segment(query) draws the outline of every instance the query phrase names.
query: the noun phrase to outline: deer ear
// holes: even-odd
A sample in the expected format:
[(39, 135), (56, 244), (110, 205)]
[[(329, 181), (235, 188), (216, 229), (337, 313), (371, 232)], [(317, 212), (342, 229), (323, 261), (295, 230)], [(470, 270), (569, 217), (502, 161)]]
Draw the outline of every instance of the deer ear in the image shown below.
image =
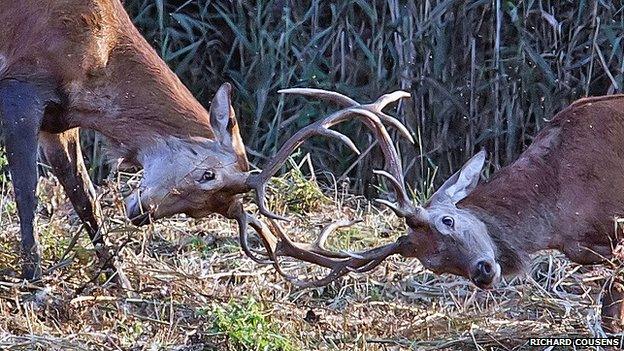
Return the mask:
[(231, 85), (225, 82), (217, 91), (211, 103), (210, 110), (210, 119), (211, 125), (214, 129), (217, 140), (225, 147), (230, 149), (235, 152), (239, 165), (243, 171), (247, 171), (249, 168), (244, 144), (240, 135), (239, 127), (237, 121), (234, 110), (231, 104)]
[(481, 171), (485, 163), (486, 156), (486, 152), (482, 150), (465, 163), (461, 170), (457, 172), (446, 181), (436, 192), (431, 198), (431, 202), (449, 201), (455, 204), (465, 198), (477, 185), (480, 178)]

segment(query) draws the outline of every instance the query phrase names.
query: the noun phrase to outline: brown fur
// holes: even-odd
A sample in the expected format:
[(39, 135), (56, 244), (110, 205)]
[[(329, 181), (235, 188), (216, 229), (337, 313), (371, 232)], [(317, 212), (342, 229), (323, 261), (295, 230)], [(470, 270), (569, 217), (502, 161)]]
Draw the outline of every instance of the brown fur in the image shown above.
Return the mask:
[[(396, 213), (407, 218), (408, 234), (403, 255), (417, 257), (425, 267), (435, 272), (456, 274), (469, 278), (480, 288), (492, 288), (502, 275), (516, 274), (526, 266), (532, 253), (546, 249), (560, 250), (573, 261), (582, 264), (600, 263), (613, 257), (616, 245), (622, 238), (621, 229), (616, 228), (615, 218), (624, 217), (624, 95), (580, 99), (555, 116), (514, 163), (500, 170), (487, 182), (479, 184), (480, 173), (485, 162), (485, 151), (480, 151), (438, 189), (425, 206), (413, 208), (402, 206)], [(620, 277), (603, 295), (603, 327), (610, 331), (621, 331), (624, 325), (624, 293)]]
[(611, 257), (613, 244), (617, 234), (614, 229), (614, 217), (624, 216), (624, 120), (624, 95), (581, 99), (560, 113), (539, 134), (531, 146), (511, 165), (498, 172), (489, 182), (481, 184), (457, 206), (473, 209), (488, 225), (488, 231), (499, 244), (501, 260), (516, 268), (522, 265), (514, 260), (542, 249), (559, 249), (572, 260), (582, 264), (595, 263)]
[[(99, 208), (81, 156), (78, 137), (78, 127), (100, 131), (109, 140), (111, 156), (123, 159), (123, 164), (143, 167), (144, 171), (140, 188), (126, 199), (126, 213), (135, 224), (145, 224), (150, 220), (179, 213), (200, 216), (215, 212), (232, 217), (232, 208), (239, 209), (241, 194), (248, 191), (246, 184), (248, 165), (244, 147), (231, 103), (231, 86), (225, 82), (216, 93), (209, 112), (198, 102), (143, 38), (131, 22), (119, 0), (69, 0), (47, 1), (25, 0), (16, 1), (0, 0), (0, 117), (10, 139), (6, 142), (11, 176), (25, 184), (16, 187), (16, 200), (20, 213), (23, 265), (22, 275), (30, 280), (40, 274), (38, 247), (33, 224), (36, 207), (36, 150), (41, 145), (54, 174), (58, 177), (96, 246), (104, 246), (97, 216)], [(110, 258), (105, 249), (97, 251), (104, 265), (110, 266)]]
[(8, 78), (38, 82), (45, 89), (49, 89), (60, 95), (59, 108), (45, 115), (44, 131), (59, 132), (76, 127), (82, 127), (97, 130), (109, 138), (117, 155), (133, 162), (139, 150), (161, 136), (214, 138), (209, 115), (137, 31), (118, 0), (75, 0), (53, 1), (23, 0), (18, 1), (0, 0), (0, 7), (0, 64), (0, 80)]
[[(621, 238), (621, 230), (616, 229), (614, 219), (624, 215), (624, 95), (580, 99), (558, 114), (539, 134), (531, 146), (511, 165), (501, 170), (488, 182), (480, 185), (457, 206), (469, 211), (486, 224), (487, 231), (496, 247), (498, 261), (504, 274), (514, 273), (521, 269), (528, 260), (530, 254), (543, 249), (556, 249), (561, 251), (570, 259), (581, 264), (598, 263), (612, 257), (615, 246)], [(603, 327), (609, 332), (621, 332), (624, 327), (624, 288), (619, 277), (603, 291), (602, 309)]]

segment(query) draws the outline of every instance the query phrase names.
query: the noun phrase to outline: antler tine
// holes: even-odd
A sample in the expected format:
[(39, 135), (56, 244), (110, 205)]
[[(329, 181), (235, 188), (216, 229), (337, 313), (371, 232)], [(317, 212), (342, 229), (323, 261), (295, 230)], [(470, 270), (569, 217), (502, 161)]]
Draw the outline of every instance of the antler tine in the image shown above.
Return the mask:
[(290, 88), (279, 90), (278, 93), (287, 94), (297, 94), (310, 97), (315, 97), (331, 101), (336, 103), (342, 107), (360, 107), (365, 109), (369, 109), (376, 114), (382, 121), (391, 125), (400, 132), (402, 136), (408, 139), (411, 143), (415, 142), (408, 130), (402, 123), (395, 118), (383, 113), (382, 110), (389, 104), (402, 98), (407, 98), (411, 96), (409, 93), (401, 90), (386, 94), (377, 99), (374, 103), (368, 104), (362, 104), (342, 94), (336, 92), (319, 89), (305, 88)]
[(376, 112), (380, 112), (389, 104), (403, 98), (409, 98), (411, 95), (407, 92), (399, 90), (388, 94), (385, 94), (380, 97), (373, 103), (368, 105), (374, 108)]
[(388, 124), (392, 126), (404, 137), (411, 143), (414, 144), (415, 140), (409, 132), (406, 126), (399, 121), (399, 120), (380, 111), (376, 112), (376, 114), (383, 122)]
[(357, 147), (351, 139), (343, 134), (333, 130), (327, 129), (321, 129), (319, 132), (320, 135), (328, 136), (328, 137), (337, 139), (341, 141), (349, 147), (355, 154), (359, 155), (360, 153), (359, 149)]
[[(256, 198), (260, 213), (269, 218), (283, 220), (287, 219), (272, 212), (265, 205), (266, 185), (270, 179), (278, 170), (291, 153), (302, 144), (304, 140), (314, 135), (323, 135), (335, 138), (346, 143), (352, 150), (358, 154), (360, 153), (352, 140), (343, 134), (329, 129), (331, 127), (346, 120), (352, 116), (361, 119), (371, 129), (377, 134), (383, 149), (389, 147), (394, 148), (389, 136), (379, 117), (371, 111), (356, 107), (358, 108), (348, 108), (340, 110), (300, 130), (287, 140), (277, 154), (263, 170), (261, 173), (250, 175), (247, 180), (247, 185), (256, 190)], [(393, 170), (393, 174), (400, 173), (400, 162), (397, 170), (395, 166), (399, 156), (395, 156), (390, 162), (390, 166)]]
[(320, 249), (325, 250), (325, 244), (330, 234), (334, 231), (340, 228), (350, 227), (363, 221), (361, 219), (357, 219), (352, 221), (341, 221), (332, 223), (326, 226), (316, 240), (313, 245)]
[(398, 206), (388, 201), (380, 199), (376, 199), (376, 201), (385, 205), (392, 209), (398, 216), (403, 217), (407, 217), (411, 213), (416, 212), (416, 209), (409, 198), (405, 190), (403, 183), (387, 172), (382, 170), (374, 170), (373, 172), (378, 175), (382, 176), (389, 180), (394, 189), (394, 191), (397, 197)]
[[(253, 227), (261, 226), (259, 221), (242, 210), (242, 204), (241, 206), (241, 210), (235, 218), (239, 226), (239, 239), (241, 247), (248, 257), (257, 263), (262, 264), (272, 264), (273, 262), (270, 258), (266, 259), (258, 258), (249, 246), (249, 234), (247, 228), (250, 221)], [(262, 235), (259, 235), (267, 252), (273, 252), (277, 243), (273, 237), (266, 237)]]
[[(250, 181), (250, 186), (256, 190), (256, 202), (260, 213), (265, 216), (272, 219), (276, 219), (285, 221), (289, 221), (289, 219), (283, 216), (278, 215), (269, 210), (265, 203), (266, 193), (266, 184), (272, 175), (272, 174), (266, 177), (262, 177), (262, 173), (258, 175), (257, 184), (252, 184)], [(266, 180), (263, 179), (266, 178)]]
[(363, 121), (373, 130), (381, 148), (384, 154), (386, 171), (375, 170), (374, 172), (387, 178), (391, 182), (399, 204), (393, 204), (385, 200), (376, 200), (389, 207), (400, 217), (406, 217), (411, 214), (416, 214), (421, 208), (414, 207), (405, 188), (401, 161), (397, 151), (387, 131), (381, 123), (375, 123), (376, 120), (379, 120), (377, 115), (373, 114), (369, 109), (358, 108), (353, 110), (363, 115), (370, 116)]
[[(364, 252), (354, 253), (343, 253), (330, 251), (324, 247), (327, 237), (337, 229), (351, 226), (361, 221), (341, 221), (325, 226), (316, 240), (311, 244), (294, 242), (285, 234), (277, 222), (269, 219), (268, 227), (251, 215), (245, 212), (239, 212), (236, 218), (240, 226), (241, 244), (246, 254), (255, 261), (264, 264), (269, 263), (273, 264), (277, 272), (295, 285), (303, 288), (323, 286), (350, 272), (365, 272), (373, 269), (390, 255), (400, 253), (405, 250), (400, 241), (375, 248)], [(284, 256), (290, 257), (330, 269), (329, 273), (322, 278), (314, 280), (302, 280), (285, 272), (280, 265), (279, 258)], [(248, 244), (247, 224), (251, 226), (259, 236), (267, 252), (268, 260), (260, 259), (254, 255)]]

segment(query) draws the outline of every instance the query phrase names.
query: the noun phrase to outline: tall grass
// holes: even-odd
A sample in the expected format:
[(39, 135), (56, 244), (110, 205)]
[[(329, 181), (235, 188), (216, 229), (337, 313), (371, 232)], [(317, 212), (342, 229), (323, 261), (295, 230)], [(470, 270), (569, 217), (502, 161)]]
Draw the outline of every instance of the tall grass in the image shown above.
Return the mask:
[[(509, 163), (530, 143), (533, 135), (558, 111), (579, 97), (616, 93), (622, 90), (624, 61), (622, 38), (624, 31), (624, 5), (621, 1), (592, 0), (428, 0), (342, 1), (234, 0), (208, 1), (126, 0), (125, 4), (136, 24), (165, 60), (206, 106), (219, 84), (228, 80), (235, 85), (235, 106), (252, 162), (260, 165), (295, 131), (331, 109), (322, 103), (292, 97), (284, 98), (276, 94), (278, 88), (304, 86), (334, 89), (365, 102), (382, 93), (401, 88), (412, 92), (412, 100), (399, 106), (397, 114), (418, 138), (420, 145), (410, 145), (398, 138), (409, 183), (425, 186), (433, 168), (438, 182), (457, 169), (471, 155), (483, 147), (488, 150), (494, 168)], [(341, 145), (318, 138), (303, 146), (304, 153), (310, 153), (317, 170), (327, 170), (351, 179), (356, 191), (371, 190), (372, 169), (382, 166), (381, 153), (374, 148), (361, 160)], [(338, 128), (350, 136), (365, 150), (372, 140), (369, 132), (357, 122)], [(101, 161), (95, 158), (91, 163), (97, 169)]]

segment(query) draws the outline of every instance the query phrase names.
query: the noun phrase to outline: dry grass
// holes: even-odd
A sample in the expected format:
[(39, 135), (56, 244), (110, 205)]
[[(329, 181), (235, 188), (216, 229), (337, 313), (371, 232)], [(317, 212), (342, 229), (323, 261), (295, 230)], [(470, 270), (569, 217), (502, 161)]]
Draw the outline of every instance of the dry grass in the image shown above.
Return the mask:
[[(603, 277), (613, 273), (604, 267), (581, 267), (569, 262), (556, 253), (547, 253), (537, 257), (528, 274), (509, 281), (494, 291), (480, 291), (463, 279), (449, 276), (437, 277), (423, 269), (417, 261), (393, 257), (368, 275), (348, 277), (321, 289), (297, 290), (280, 278), (271, 267), (258, 265), (247, 259), (238, 246), (234, 223), (219, 217), (195, 220), (180, 217), (161, 221), (146, 229), (136, 229), (127, 224), (120, 209), (117, 184), (100, 189), (110, 245), (123, 246), (117, 258), (132, 288), (123, 289), (100, 280), (87, 284), (96, 272), (92, 249), (84, 234), (68, 256), (72, 261), (49, 274), (34, 285), (10, 278), (0, 281), (0, 348), (12, 350), (384, 350), (454, 350), (529, 349), (525, 339), (532, 336), (600, 336), (597, 298)], [(363, 199), (330, 191), (330, 198), (317, 207), (314, 215), (294, 215), (295, 221), (289, 228), (294, 237), (305, 239), (320, 225), (338, 217), (362, 217), (366, 222), (353, 229), (341, 232), (334, 241), (335, 245), (356, 247), (389, 241), (403, 231), (401, 223), (388, 212), (372, 208)], [(42, 178), (39, 191), (43, 204), (38, 225), (44, 247), (46, 269), (60, 262), (68, 244), (80, 226), (56, 181)], [(19, 232), (10, 190), (3, 188), (0, 200), (0, 267), (17, 268), (16, 239)], [(292, 264), (291, 269), (301, 269), (302, 265)], [(312, 197), (309, 206), (319, 202)]]

